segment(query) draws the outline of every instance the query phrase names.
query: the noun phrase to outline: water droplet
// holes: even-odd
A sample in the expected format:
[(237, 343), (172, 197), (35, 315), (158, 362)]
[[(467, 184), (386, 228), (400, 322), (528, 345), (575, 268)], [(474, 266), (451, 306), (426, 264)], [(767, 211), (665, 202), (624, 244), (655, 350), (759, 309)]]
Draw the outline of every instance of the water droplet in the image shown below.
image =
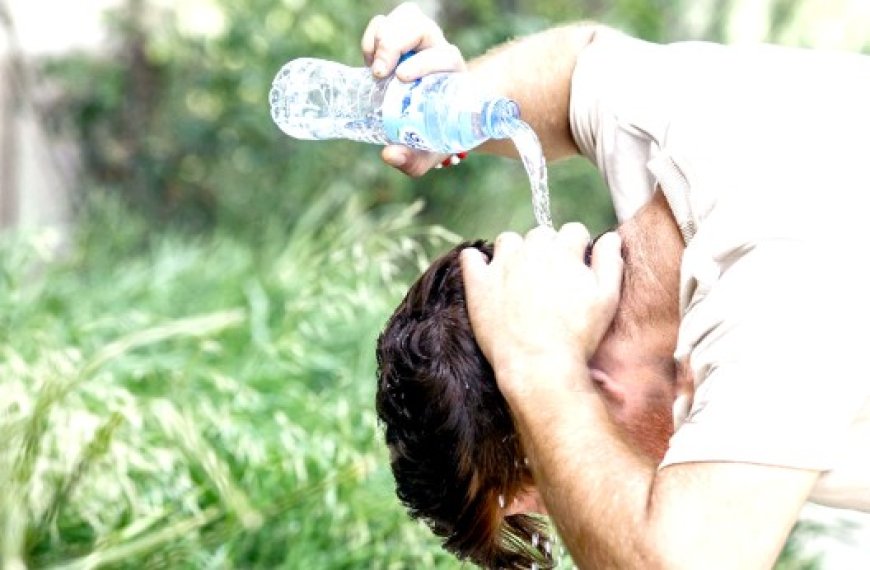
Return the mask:
[(543, 544), (544, 549), (548, 557), (552, 555), (552, 545), (550, 541), (546, 540)]
[(502, 495), (500, 494), (498, 498), (499, 505), (502, 510), (505, 506), (505, 500), (504, 495)]
[(524, 457), (523, 461), (525, 466), (529, 466), (529, 461), (528, 457)]

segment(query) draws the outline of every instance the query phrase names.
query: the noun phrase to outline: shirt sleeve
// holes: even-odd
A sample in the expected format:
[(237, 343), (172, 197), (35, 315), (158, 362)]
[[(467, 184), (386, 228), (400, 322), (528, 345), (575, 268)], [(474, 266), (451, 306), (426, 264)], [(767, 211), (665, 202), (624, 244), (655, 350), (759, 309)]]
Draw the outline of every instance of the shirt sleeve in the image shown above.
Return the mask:
[(667, 120), (669, 114), (662, 109), (656, 99), (656, 93), (650, 87), (655, 70), (664, 70), (669, 66), (661, 46), (633, 38), (612, 29), (601, 26), (597, 29), (593, 40), (580, 51), (572, 78), (569, 117), (572, 135), (581, 153), (596, 166), (610, 192), (617, 218), (621, 221), (629, 218), (651, 198), (656, 183), (646, 166), (650, 157), (651, 127), (649, 119), (659, 123)]

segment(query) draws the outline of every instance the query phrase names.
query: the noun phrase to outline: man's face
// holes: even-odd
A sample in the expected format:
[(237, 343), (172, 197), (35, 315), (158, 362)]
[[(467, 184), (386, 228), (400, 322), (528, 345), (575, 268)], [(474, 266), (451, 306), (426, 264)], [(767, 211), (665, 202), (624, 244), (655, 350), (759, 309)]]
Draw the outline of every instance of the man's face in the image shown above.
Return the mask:
[(673, 431), (673, 404), (677, 389), (677, 370), (673, 358), (679, 324), (678, 294), (680, 261), (683, 249), (683, 242), (664, 197), (659, 191), (650, 202), (632, 218), (621, 225), (618, 231), (624, 244), (625, 270), (621, 300), (614, 323), (590, 361), (590, 371), (593, 381), (601, 392), (612, 418), (630, 445), (650, 458), (661, 460)]

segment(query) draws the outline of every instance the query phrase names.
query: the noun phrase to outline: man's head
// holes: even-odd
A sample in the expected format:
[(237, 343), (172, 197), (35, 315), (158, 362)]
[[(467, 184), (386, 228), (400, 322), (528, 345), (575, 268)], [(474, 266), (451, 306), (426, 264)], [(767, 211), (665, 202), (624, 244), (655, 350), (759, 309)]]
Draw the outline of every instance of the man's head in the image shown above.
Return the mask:
[(472, 245), (491, 257), (492, 247), (482, 242), (460, 245), (434, 262), (409, 291), (380, 336), (377, 349), (378, 367), (377, 412), (386, 429), (385, 435), (397, 486), (397, 493), (413, 517), (423, 519), (435, 533), (444, 539), (444, 547), (461, 558), (467, 558), (484, 567), (527, 568), (535, 559), (540, 563), (550, 558), (543, 524), (539, 519), (523, 514), (508, 515), (512, 501), (533, 483), (507, 404), (499, 391), (492, 370), (475, 341), (467, 315), (458, 254), (464, 247)]
[[(467, 314), (459, 260), (460, 251), (471, 244), (491, 259), (493, 247), (481, 241), (460, 245), (435, 261), (411, 288), (379, 338), (377, 350), (378, 366), (377, 412), (384, 425), (399, 497), (414, 517), (426, 521), (451, 552), (486, 567), (529, 568), (533, 560), (545, 567), (549, 548), (540, 519), (517, 513), (515, 499), (526, 497), (535, 486), (508, 408), (498, 389), (494, 374), (475, 341)], [(590, 364), (591, 377), (602, 396), (614, 422), (630, 445), (646, 456), (660, 460), (672, 430), (671, 408), (674, 396), (674, 370), (672, 357), (678, 324), (677, 283), (681, 242), (663, 201), (657, 196), (648, 208), (619, 228), (624, 246), (625, 270), (621, 300), (615, 319)]]

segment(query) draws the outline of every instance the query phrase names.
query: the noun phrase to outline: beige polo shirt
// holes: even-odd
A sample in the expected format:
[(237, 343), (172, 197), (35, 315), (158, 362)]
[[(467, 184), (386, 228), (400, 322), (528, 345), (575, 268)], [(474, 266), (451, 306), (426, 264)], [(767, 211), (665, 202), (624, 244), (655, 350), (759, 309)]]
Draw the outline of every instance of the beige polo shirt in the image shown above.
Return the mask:
[(687, 244), (681, 267), (681, 322), (675, 358), (688, 360), (697, 386), (691, 405), (674, 419), (677, 429), (662, 465), (700, 461), (744, 462), (812, 469), (824, 472), (810, 498), (822, 504), (870, 511), (870, 364), (870, 267), (870, 57), (760, 45), (736, 47), (697, 42), (653, 45), (605, 28), (579, 54), (572, 85), (571, 128), (581, 152), (595, 163), (609, 186), (619, 220), (626, 220), (648, 201), (656, 187), (662, 188)]

